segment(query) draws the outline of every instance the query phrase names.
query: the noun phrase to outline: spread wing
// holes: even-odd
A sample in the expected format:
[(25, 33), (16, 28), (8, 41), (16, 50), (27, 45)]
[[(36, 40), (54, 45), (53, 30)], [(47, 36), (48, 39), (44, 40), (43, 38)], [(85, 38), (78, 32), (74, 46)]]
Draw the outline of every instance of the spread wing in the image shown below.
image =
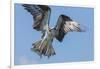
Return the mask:
[(38, 31), (42, 31), (43, 30), (45, 25), (48, 25), (49, 21), (48, 23), (51, 9), (47, 6), (45, 5), (39, 5), (25, 4), (21, 5), (30, 13), (31, 13), (31, 14), (33, 17), (34, 23), (33, 24), (33, 28), (37, 30)]
[(77, 32), (81, 32), (85, 30), (81, 29), (79, 24), (71, 19), (70, 17), (64, 15), (60, 15), (58, 19), (57, 24), (54, 28), (55, 32), (56, 30), (56, 36), (55, 34), (56, 39), (60, 41), (61, 43), (63, 39), (66, 34), (66, 33), (76, 31)]

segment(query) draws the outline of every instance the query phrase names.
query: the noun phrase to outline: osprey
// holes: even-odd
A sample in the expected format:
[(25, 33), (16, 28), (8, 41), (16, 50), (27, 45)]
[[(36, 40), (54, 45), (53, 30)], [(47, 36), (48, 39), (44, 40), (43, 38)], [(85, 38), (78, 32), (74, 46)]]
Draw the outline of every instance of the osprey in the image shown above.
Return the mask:
[(41, 31), (42, 32), (42, 36), (40, 40), (32, 44), (32, 46), (31, 50), (35, 52), (41, 57), (43, 56), (43, 55), (48, 57), (49, 59), (49, 57), (54, 55), (56, 54), (54, 49), (52, 45), (53, 39), (55, 38), (60, 42), (62, 42), (64, 37), (68, 32), (74, 32), (72, 31), (81, 32), (85, 31), (81, 28), (80, 29), (80, 24), (79, 24), (71, 19), (70, 17), (62, 14), (59, 16), (57, 23), (55, 27), (51, 29), (49, 26), (49, 23), (51, 11), (50, 7), (45, 5), (40, 5), (26, 4), (21, 5), (33, 16), (34, 22), (32, 26), (33, 28), (34, 29), (38, 31)]

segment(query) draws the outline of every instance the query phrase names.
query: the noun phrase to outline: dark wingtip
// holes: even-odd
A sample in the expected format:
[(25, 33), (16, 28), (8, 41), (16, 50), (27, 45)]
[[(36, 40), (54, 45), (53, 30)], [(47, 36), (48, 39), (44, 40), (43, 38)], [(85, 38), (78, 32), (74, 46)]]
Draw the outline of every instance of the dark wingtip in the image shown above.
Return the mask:
[(64, 37), (59, 37), (57, 38), (59, 42), (62, 42)]
[(62, 18), (66, 21), (73, 21), (70, 17), (63, 14), (59, 15), (63, 17)]
[(59, 42), (62, 42), (64, 38), (65, 34), (64, 32), (59, 32), (59, 35), (57, 36), (56, 37)]
[(64, 39), (59, 39), (59, 42), (62, 42), (63, 40)]
[(40, 7), (44, 10), (47, 10), (45, 11), (50, 10), (51, 12), (51, 8), (47, 5), (37, 5)]
[(25, 7), (29, 4), (22, 4), (23, 7)]

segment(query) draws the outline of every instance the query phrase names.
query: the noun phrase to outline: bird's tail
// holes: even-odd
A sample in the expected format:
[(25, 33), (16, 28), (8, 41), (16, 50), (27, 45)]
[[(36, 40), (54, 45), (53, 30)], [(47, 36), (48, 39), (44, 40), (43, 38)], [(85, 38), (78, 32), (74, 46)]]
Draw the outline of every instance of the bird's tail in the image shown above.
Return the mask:
[(41, 55), (47, 56), (49, 58), (51, 56), (55, 55), (56, 54), (52, 45), (52, 43), (47, 44), (47, 40), (44, 40), (43, 43), (42, 40), (38, 41), (32, 44), (33, 48), (30, 49), (35, 52), (41, 57), (43, 56)]

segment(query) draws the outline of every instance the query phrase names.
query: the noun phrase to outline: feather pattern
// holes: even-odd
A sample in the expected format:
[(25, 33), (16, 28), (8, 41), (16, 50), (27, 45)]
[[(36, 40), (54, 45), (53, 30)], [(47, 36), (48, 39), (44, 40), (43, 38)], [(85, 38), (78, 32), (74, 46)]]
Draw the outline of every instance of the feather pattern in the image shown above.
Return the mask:
[(56, 30), (56, 36), (55, 34), (56, 39), (60, 41), (61, 42), (62, 42), (64, 37), (66, 34), (66, 33), (75, 31), (78, 32), (82, 32), (84, 30), (81, 29), (79, 24), (71, 19), (70, 17), (64, 15), (60, 15), (58, 19), (57, 24), (54, 28), (55, 32)]
[(38, 5), (26, 4), (21, 5), (33, 16), (34, 23), (33, 24), (33, 28), (37, 30), (38, 31), (43, 31), (44, 30), (44, 26), (47, 25), (48, 25), (49, 22), (46, 22), (49, 20), (50, 12), (51, 11), (49, 7), (45, 5)]

